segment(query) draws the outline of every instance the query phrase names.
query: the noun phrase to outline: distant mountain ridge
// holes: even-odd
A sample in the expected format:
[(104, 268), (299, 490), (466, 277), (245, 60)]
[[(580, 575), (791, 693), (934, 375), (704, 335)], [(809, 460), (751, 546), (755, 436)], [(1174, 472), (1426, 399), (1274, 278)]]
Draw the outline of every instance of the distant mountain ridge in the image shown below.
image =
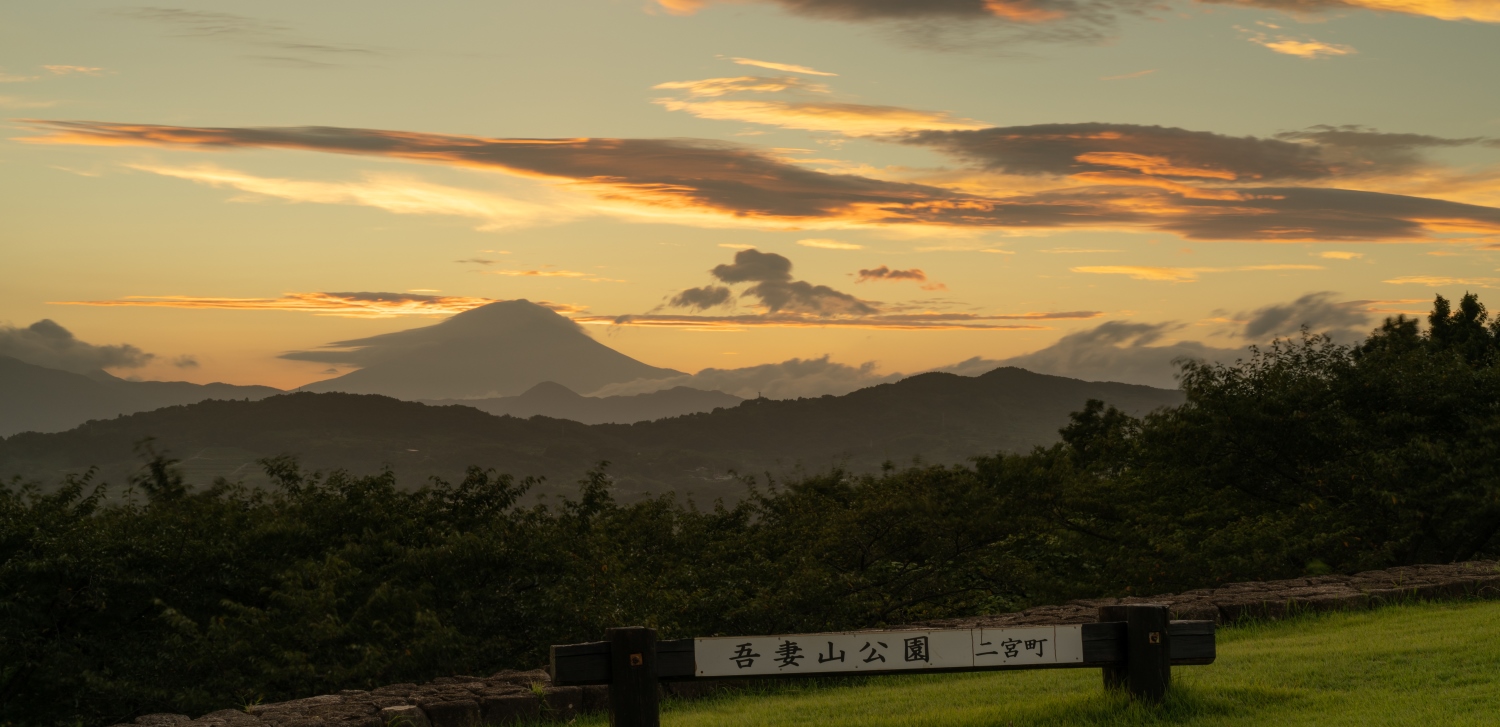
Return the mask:
[(579, 324), (545, 307), (522, 299), (491, 303), (455, 315), (434, 325), (332, 344), (324, 349), (286, 353), (283, 358), (362, 366), (356, 371), (300, 387), (299, 391), (377, 394), (410, 400), (517, 396), (544, 381), (554, 381), (574, 391), (594, 391), (608, 384), (683, 375), (677, 371), (647, 365), (595, 341)]
[(27, 431), (56, 432), (68, 430), (87, 421), (199, 402), (208, 399), (258, 399), (282, 393), (280, 389), (263, 386), (243, 386), (220, 383), (200, 384), (185, 382), (131, 381), (120, 379), (102, 371), (87, 375), (33, 365), (11, 357), (0, 356), (0, 437)]
[(739, 497), (744, 491), (729, 473), (786, 475), (841, 466), (857, 472), (878, 471), (883, 462), (921, 459), (941, 465), (999, 451), (1016, 452), (1055, 442), (1069, 415), (1094, 397), (1136, 414), (1182, 402), (1182, 392), (1136, 385), (1088, 382), (1002, 367), (976, 378), (933, 372), (835, 397), (788, 400), (747, 399), (735, 407), (642, 423), (586, 425), (561, 419), (497, 417), (466, 405), (431, 406), (370, 395), (296, 393), (253, 401), (210, 401), (91, 423), (60, 434), (19, 434), (0, 441), (0, 476), (20, 475), (46, 481), (99, 464), (105, 477), (118, 483), (139, 466), (133, 445), (147, 436), (155, 437), (158, 446), (187, 461), (195, 482), (229, 473), (255, 483), (256, 458), (286, 454), (298, 455), (305, 469), (343, 469), (366, 474), (388, 464), (405, 484), (418, 485), (431, 475), (458, 479), (467, 465), (479, 465), (515, 475), (547, 477), (542, 492), (573, 491), (573, 483), (599, 461), (608, 460), (623, 497), (675, 491), (699, 498)]
[(603, 397), (583, 396), (556, 382), (544, 381), (518, 396), (481, 399), (418, 400), (424, 404), (435, 406), (458, 405), (473, 407), (494, 415), (527, 418), (538, 416), (576, 421), (585, 424), (627, 424), (711, 411), (716, 408), (737, 406), (744, 399), (719, 391), (707, 391), (681, 386), (645, 394)]

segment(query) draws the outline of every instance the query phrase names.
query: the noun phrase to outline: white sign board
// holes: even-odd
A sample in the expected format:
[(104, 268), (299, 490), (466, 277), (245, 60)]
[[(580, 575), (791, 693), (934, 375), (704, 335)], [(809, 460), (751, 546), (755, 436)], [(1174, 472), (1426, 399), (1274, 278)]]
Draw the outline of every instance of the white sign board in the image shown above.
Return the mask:
[(756, 676), (842, 672), (869, 672), (1079, 663), (1083, 662), (1082, 631), (1079, 625), (996, 629), (854, 632), (744, 637), (699, 638), (695, 640), (696, 671), (699, 677)]

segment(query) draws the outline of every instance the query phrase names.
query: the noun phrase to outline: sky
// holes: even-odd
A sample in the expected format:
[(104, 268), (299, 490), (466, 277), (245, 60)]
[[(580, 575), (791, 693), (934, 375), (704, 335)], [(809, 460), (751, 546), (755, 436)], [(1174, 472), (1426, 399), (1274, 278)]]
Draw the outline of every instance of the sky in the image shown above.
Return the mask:
[(1500, 0), (762, 0), (212, 1), (157, 5), (61, 0), (0, 5), (0, 341), (58, 330), (105, 361), (121, 377), (295, 387), (347, 371), (283, 354), (424, 325), (492, 300), (531, 299), (575, 319), (600, 341), (647, 363), (690, 373), (822, 358), (879, 375), (944, 367), (966, 360), (1047, 363), (1057, 372), (1158, 362), (1170, 351), (1231, 350), (1295, 332), (1302, 323), (1357, 334), (1389, 315), (1425, 313), (1434, 295), (1491, 297), (1500, 285), (1500, 38)]

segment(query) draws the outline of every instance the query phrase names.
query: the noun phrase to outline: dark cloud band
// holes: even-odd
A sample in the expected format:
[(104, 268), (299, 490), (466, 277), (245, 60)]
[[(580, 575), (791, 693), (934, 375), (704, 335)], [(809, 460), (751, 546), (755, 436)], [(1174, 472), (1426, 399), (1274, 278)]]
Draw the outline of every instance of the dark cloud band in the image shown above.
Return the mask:
[[(850, 226), (930, 226), (1015, 229), (1130, 228), (1167, 231), (1201, 240), (1393, 240), (1426, 238), (1436, 231), (1493, 234), (1500, 230), (1500, 209), (1418, 197), (1313, 187), (1242, 187), (1242, 183), (1336, 181), (1348, 162), (1332, 159), (1322, 150), (1358, 148), (1351, 137), (1382, 153), (1434, 144), (1420, 139), (1395, 140), (1343, 127), (1337, 141), (1239, 138), (1179, 129), (1111, 124), (1065, 124), (917, 134), (907, 142), (934, 147), (980, 166), (1016, 174), (1070, 176), (1071, 186), (1027, 194), (989, 196), (932, 186), (813, 171), (743, 146), (707, 141), (672, 139), (509, 139), (331, 127), (241, 128), (178, 127), (81, 121), (30, 121), (51, 134), (32, 141), (102, 145), (144, 145), (211, 149), (276, 148), (398, 158), (449, 165), (490, 168), (563, 182), (607, 200), (775, 224), (821, 223)], [(1367, 152), (1363, 158), (1386, 172), (1407, 163)], [(803, 291), (776, 288), (792, 305)]]
[(1451, 139), (1413, 134), (1384, 133), (1356, 126), (1317, 126), (1307, 130), (1278, 134), (1275, 138), (1239, 137), (1171, 127), (1102, 123), (1075, 123), (992, 128), (979, 130), (925, 131), (904, 138), (906, 144), (927, 146), (983, 169), (1018, 175), (1067, 175), (1091, 172), (1130, 172), (1180, 180), (1218, 180), (1225, 182), (1311, 181), (1366, 175), (1395, 174), (1409, 171), (1424, 163), (1420, 152), (1430, 148), (1465, 146), (1489, 141), (1483, 138)]

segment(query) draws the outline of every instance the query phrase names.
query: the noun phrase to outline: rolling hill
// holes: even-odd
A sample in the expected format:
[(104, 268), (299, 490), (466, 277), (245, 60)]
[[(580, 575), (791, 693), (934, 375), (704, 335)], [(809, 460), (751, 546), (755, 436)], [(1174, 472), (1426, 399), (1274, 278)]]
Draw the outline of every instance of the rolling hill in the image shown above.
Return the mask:
[(257, 483), (256, 458), (284, 454), (297, 455), (307, 470), (341, 468), (365, 474), (390, 465), (404, 484), (418, 485), (431, 475), (457, 479), (471, 463), (519, 476), (545, 476), (549, 482), (538, 491), (567, 492), (591, 465), (607, 459), (624, 498), (673, 491), (704, 499), (739, 496), (744, 486), (729, 473), (785, 475), (844, 466), (856, 472), (877, 471), (885, 461), (951, 463), (994, 451), (1020, 451), (1055, 441), (1069, 414), (1094, 397), (1136, 414), (1181, 402), (1181, 392), (1127, 384), (1087, 382), (1003, 367), (977, 377), (929, 373), (839, 396), (789, 400), (748, 399), (735, 407), (648, 422), (589, 425), (560, 419), (495, 416), (465, 405), (432, 406), (371, 395), (293, 393), (254, 401), (209, 401), (87, 424), (62, 434), (19, 434), (0, 441), (0, 474), (49, 481), (97, 464), (106, 478), (118, 483), (138, 466), (135, 443), (154, 436), (158, 446), (183, 459), (191, 480), (204, 483), (221, 474)]

